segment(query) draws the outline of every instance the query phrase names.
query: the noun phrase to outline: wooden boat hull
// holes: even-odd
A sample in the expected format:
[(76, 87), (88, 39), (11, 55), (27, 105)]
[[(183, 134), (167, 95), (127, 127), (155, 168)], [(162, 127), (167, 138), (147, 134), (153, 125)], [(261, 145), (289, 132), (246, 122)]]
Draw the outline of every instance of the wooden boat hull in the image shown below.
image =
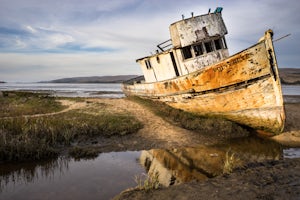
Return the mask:
[(185, 111), (203, 115), (220, 116), (255, 129), (276, 134), (281, 133), (284, 127), (285, 116), (280, 82), (275, 54), (272, 42), (272, 31), (267, 31), (263, 39), (255, 45), (222, 61), (198, 71), (186, 75), (163, 81), (150, 83), (123, 84), (123, 91), (128, 96), (132, 95), (160, 100), (175, 108), (181, 109)]

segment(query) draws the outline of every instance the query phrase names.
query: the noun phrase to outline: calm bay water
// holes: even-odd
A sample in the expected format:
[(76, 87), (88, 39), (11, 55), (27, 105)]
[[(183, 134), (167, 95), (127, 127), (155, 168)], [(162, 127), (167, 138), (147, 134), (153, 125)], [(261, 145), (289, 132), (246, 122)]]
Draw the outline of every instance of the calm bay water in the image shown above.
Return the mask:
[[(121, 84), (104, 84), (100, 83), (94, 84), (83, 84), (61, 83), (5, 83), (0, 85), (0, 91), (8, 90), (13, 91), (23, 90), (24, 91), (41, 91), (47, 92), (54, 96), (67, 97), (103, 97), (116, 98), (120, 98), (125, 97), (121, 89)], [(282, 85), (283, 95), (300, 95), (300, 85)]]
[(101, 97), (118, 98), (125, 97), (121, 89), (121, 84), (104, 84), (100, 83), (94, 84), (82, 84), (62, 83), (5, 83), (0, 85), (0, 91), (6, 91), (4, 90), (13, 91), (32, 91), (45, 92), (49, 93), (54, 96), (65, 97)]
[(282, 89), (283, 95), (300, 95), (300, 85), (282, 85)]

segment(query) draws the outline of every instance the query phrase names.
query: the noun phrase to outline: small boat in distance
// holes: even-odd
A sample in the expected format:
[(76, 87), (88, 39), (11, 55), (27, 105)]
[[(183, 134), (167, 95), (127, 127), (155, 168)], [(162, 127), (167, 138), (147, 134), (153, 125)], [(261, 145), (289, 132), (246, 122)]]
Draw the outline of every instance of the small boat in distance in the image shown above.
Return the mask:
[(161, 101), (175, 108), (200, 115), (223, 117), (227, 119), (252, 128), (265, 133), (278, 134), (282, 132), (284, 127), (285, 117), (281, 87), (276, 58), (272, 40), (273, 30), (267, 30), (262, 38), (254, 45), (230, 57), (225, 38), (227, 31), (226, 27), (222, 18), (222, 8), (218, 7), (214, 12), (202, 15), (180, 20), (170, 25), (170, 31), (171, 39), (161, 44), (157, 45), (158, 49), (155, 54), (137, 60), (141, 67), (144, 75), (140, 77), (127, 81), (122, 84), (122, 89), (126, 96), (137, 96)]

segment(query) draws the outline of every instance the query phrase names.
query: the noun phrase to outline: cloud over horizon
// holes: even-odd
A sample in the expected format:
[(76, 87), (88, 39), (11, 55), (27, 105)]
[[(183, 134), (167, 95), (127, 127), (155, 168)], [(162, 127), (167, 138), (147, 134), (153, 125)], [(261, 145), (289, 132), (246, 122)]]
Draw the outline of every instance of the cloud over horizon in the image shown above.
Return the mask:
[(276, 38), (291, 33), (289, 38), (275, 43), (279, 67), (298, 67), (300, 32), (298, 26), (300, 18), (299, 10), (300, 5), (296, 0), (292, 0), (287, 3), (279, 0), (249, 0), (241, 1), (233, 0), (212, 2), (208, 0), (199, 3), (189, 0), (176, 2), (169, 0), (162, 1), (158, 0), (149, 1), (143, 0), (113, 0), (109, 1), (99, 0), (66, 0), (62, 1), (30, 0), (23, 1), (11, 0), (0, 0), (0, 80), (7, 81), (31, 81), (50, 80), (60, 78), (77, 76), (141, 74), (139, 67), (135, 62), (137, 58), (145, 56), (154, 51), (157, 44), (170, 38), (168, 28), (171, 23), (181, 19), (182, 14), (189, 18), (191, 11), (197, 15), (206, 13), (210, 7), (214, 9), (218, 6), (224, 7), (223, 17), (229, 33), (226, 37), (230, 53), (235, 53), (253, 44), (263, 35), (264, 31), (270, 28), (274, 30)]

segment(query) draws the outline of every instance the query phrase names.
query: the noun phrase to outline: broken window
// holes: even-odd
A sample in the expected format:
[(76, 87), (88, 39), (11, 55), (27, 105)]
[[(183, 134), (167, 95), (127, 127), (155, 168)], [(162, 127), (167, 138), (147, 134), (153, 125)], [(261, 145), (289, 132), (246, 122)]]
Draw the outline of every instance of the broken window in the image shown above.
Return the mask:
[(191, 46), (186, 46), (188, 47), (183, 47), (182, 50), (182, 52), (184, 59), (192, 58)]
[(206, 53), (212, 52), (213, 51), (213, 47), (211, 41), (206, 42), (204, 43), (206, 51)]
[(145, 64), (147, 69), (152, 69), (151, 63), (149, 59), (147, 59), (146, 61), (145, 59)]
[(219, 39), (214, 40), (214, 42), (216, 50), (219, 50), (223, 48), (223, 44), (221, 38)]
[(195, 55), (195, 56), (199, 56), (203, 54), (203, 52), (202, 43), (198, 44), (194, 46), (193, 47)]

